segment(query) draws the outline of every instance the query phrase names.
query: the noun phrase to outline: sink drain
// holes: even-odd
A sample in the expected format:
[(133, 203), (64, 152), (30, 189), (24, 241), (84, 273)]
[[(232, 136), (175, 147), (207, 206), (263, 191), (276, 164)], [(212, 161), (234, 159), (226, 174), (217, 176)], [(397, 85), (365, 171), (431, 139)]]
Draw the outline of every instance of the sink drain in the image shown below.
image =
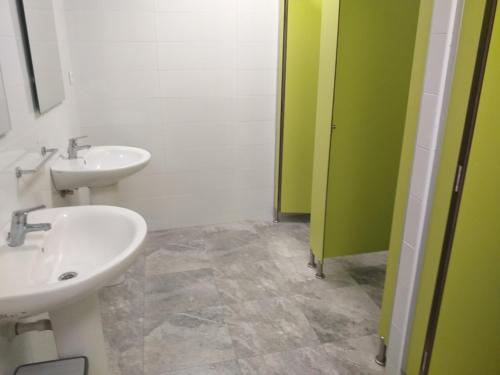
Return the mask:
[(61, 274), (58, 279), (59, 281), (63, 281), (72, 279), (78, 276), (78, 273), (76, 272), (66, 272), (62, 274)]

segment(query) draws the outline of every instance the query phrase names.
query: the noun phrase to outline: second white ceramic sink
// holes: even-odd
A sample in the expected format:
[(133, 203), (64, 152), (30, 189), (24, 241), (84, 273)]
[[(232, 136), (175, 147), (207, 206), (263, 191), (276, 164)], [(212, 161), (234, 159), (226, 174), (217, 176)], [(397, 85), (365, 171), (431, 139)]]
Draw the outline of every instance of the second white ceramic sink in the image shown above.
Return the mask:
[(51, 223), (52, 229), (47, 232), (36, 232), (27, 234), (24, 245), (17, 247), (10, 247), (4, 242), (9, 228), (4, 228), (0, 233), (0, 320), (11, 320), (57, 309), (74, 302), (96, 291), (124, 273), (138, 255), (142, 243), (146, 235), (147, 227), (143, 218), (135, 212), (122, 208), (107, 206), (78, 206), (41, 210), (29, 214), (29, 223)]
[(151, 158), (151, 154), (147, 151), (139, 148), (120, 146), (94, 146), (87, 150), (79, 151), (79, 157), (76, 159), (68, 159), (61, 157), (52, 164), (51, 173), (54, 185), (57, 190), (70, 190), (82, 187), (103, 187), (113, 185), (122, 179), (139, 171), (145, 167), (149, 162)]

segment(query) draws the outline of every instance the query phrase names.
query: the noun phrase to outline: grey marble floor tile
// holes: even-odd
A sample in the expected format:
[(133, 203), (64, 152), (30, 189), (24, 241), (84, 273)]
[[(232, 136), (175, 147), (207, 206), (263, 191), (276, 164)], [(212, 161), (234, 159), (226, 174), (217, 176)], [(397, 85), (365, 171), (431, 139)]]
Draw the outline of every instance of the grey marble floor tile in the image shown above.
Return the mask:
[(308, 226), (303, 223), (279, 223), (269, 227), (261, 233), (262, 242), (263, 246), (267, 249), (273, 258), (288, 258), (308, 255), (310, 247), (308, 233)]
[(242, 375), (357, 375), (361, 374), (361, 369), (353, 363), (338, 358), (327, 353), (322, 346), (315, 346), (260, 356), (242, 359), (238, 361), (240, 365)]
[(349, 273), (359, 284), (366, 285), (370, 285), (379, 289), (383, 289), (385, 280), (386, 268), (384, 264), (379, 266), (351, 266), (346, 268)]
[(329, 259), (324, 263), (325, 280), (316, 280), (315, 271), (307, 267), (309, 251), (308, 225), (304, 223), (241, 222), (232, 224), (175, 229), (149, 234), (145, 246), (146, 257), (141, 257), (126, 275), (125, 282), (115, 287), (105, 289), (100, 293), (103, 319), (112, 375), (199, 375), (288, 374), (377, 375), (382, 373), (372, 360), (378, 343), (376, 334), (386, 258), (385, 252)]
[(261, 228), (260, 233), (263, 238), (275, 237), (288, 238), (293, 238), (299, 241), (307, 243), (309, 242), (309, 224), (300, 222), (283, 222), (279, 223), (275, 223)]
[(138, 333), (132, 328), (124, 322), (119, 322), (118, 324), (114, 325), (113, 330), (124, 330), (128, 332), (129, 337), (122, 341), (115, 339), (109, 339), (110, 333), (105, 334), (105, 341), (110, 373), (113, 375), (143, 375), (144, 371), (143, 370), (144, 363), (143, 356), (143, 341), (142, 332)]
[(294, 286), (309, 279), (312, 275), (307, 275), (297, 272), (295, 265), (291, 259), (284, 258), (279, 260), (265, 260), (254, 262), (241, 262), (214, 266), (214, 273), (217, 286), (224, 304), (229, 304), (273, 297), (289, 295), (293, 290)]
[(221, 244), (211, 248), (209, 254), (211, 261), (214, 266), (224, 266), (265, 260), (269, 260), (271, 256), (268, 250), (258, 241), (253, 241), (246, 243), (246, 241), (242, 241), (239, 245), (235, 243), (233, 246), (226, 246)]
[(273, 235), (268, 238), (264, 238), (262, 241), (263, 245), (269, 252), (273, 258), (288, 258), (300, 256), (309, 254), (310, 247), (308, 242), (297, 239), (293, 237), (288, 237), (285, 235)]
[(273, 297), (276, 296), (276, 286), (272, 285), (275, 279), (276, 266), (273, 261), (266, 260), (258, 262), (244, 262), (219, 265), (214, 266), (215, 281), (223, 304), (229, 304)]
[(210, 251), (228, 250), (229, 249), (240, 248), (253, 243), (259, 239), (259, 225), (248, 222), (243, 222), (241, 223), (206, 227), (205, 232), (204, 239), (207, 245), (207, 249)]
[(303, 313), (293, 302), (285, 298), (273, 298), (269, 299), (224, 306), (225, 319), (230, 331), (237, 357), (242, 358), (308, 346), (319, 342)]
[(325, 343), (323, 346), (328, 355), (334, 358), (339, 358), (344, 361), (348, 361), (354, 364), (363, 370), (363, 374), (378, 375), (385, 373), (384, 368), (376, 364), (374, 358), (378, 350), (379, 339), (378, 335), (371, 335), (367, 336), (364, 336), (347, 340), (344, 345), (341, 346), (334, 343)]
[(145, 321), (144, 325), (146, 330), (150, 331), (160, 324), (166, 314), (191, 310), (195, 310), (206, 307), (220, 305), (220, 299), (215, 283), (212, 269), (202, 269), (190, 271), (155, 275), (146, 278), (145, 287)]
[[(304, 282), (293, 285), (293, 293), (308, 296), (316, 296), (319, 298), (329, 293), (334, 289), (357, 285), (356, 281), (351, 276), (341, 265), (335, 264), (335, 266), (330, 265), (329, 267), (325, 267), (324, 271), (325, 275), (325, 279), (320, 280), (315, 277), (316, 270), (308, 269), (309, 275)], [(305, 275), (307, 271), (304, 268), (303, 272)]]
[(234, 360), (235, 354), (228, 328), (224, 322), (223, 307), (209, 307), (198, 311), (180, 312), (166, 315), (162, 323), (146, 334), (144, 341), (144, 363), (145, 375), (157, 375), (204, 365)]
[(361, 287), (380, 309), (382, 306), (384, 290), (383, 286), (382, 288), (375, 286), (374, 286), (367, 284), (362, 284)]
[(146, 274), (150, 276), (162, 274), (194, 270), (205, 268), (209, 268), (211, 265), (204, 241), (200, 240), (176, 243), (166, 241), (156, 250), (150, 253), (146, 257)]
[(293, 268), (295, 272), (299, 274), (303, 277), (304, 281), (308, 280), (312, 280), (316, 279), (315, 275), (317, 270), (308, 266), (309, 262), (309, 252), (308, 252), (298, 256), (284, 259), (280, 259), (281, 262), (287, 262), (283, 264), (289, 264)]
[(132, 317), (142, 317), (143, 313), (144, 291), (144, 257), (140, 257), (125, 275), (124, 281), (117, 285), (103, 288), (99, 293), (100, 301), (102, 306), (101, 311), (104, 319), (109, 319), (110, 321), (121, 320), (128, 320)]
[(367, 266), (379, 266), (387, 264), (388, 251), (381, 251), (377, 252), (367, 253), (348, 256), (338, 257), (337, 260), (354, 267)]
[(238, 363), (235, 361), (226, 361), (228, 362), (216, 363), (202, 366), (198, 366), (193, 368), (172, 372), (167, 373), (166, 375), (241, 375), (240, 369)]
[(295, 299), (300, 305), (310, 324), (322, 343), (331, 342), (342, 343), (351, 338), (364, 336), (377, 333), (379, 310), (377, 306), (359, 286), (350, 286), (348, 287), (338, 288), (327, 290), (326, 289), (313, 291), (308, 295), (296, 295)]
[(147, 235), (144, 246), (144, 250), (146, 255), (151, 253), (167, 245), (172, 243), (185, 245), (186, 246), (196, 247), (201, 242), (205, 242), (207, 227), (201, 226), (195, 226), (197, 227), (179, 228), (163, 231), (151, 232)]
[(144, 289), (144, 257), (140, 257), (127, 273), (123, 282), (116, 286), (103, 288), (100, 293), (102, 319), (111, 373), (114, 375), (143, 375), (143, 321)]

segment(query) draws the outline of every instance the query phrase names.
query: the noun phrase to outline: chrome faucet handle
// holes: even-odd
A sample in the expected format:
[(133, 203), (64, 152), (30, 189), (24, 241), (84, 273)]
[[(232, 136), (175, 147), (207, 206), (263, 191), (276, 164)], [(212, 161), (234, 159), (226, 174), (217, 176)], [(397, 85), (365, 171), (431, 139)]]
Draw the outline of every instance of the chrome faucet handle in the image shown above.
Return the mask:
[(20, 209), (13, 212), (11, 216), (16, 217), (28, 214), (28, 213), (46, 208), (46, 205), (41, 205), (37, 206), (25, 209)]
[(81, 146), (76, 142), (80, 139), (86, 138), (88, 136), (78, 136), (80, 137), (70, 138), (68, 142), (68, 150), (67, 148), (68, 155), (68, 159), (76, 159), (78, 156), (78, 151), (85, 149), (90, 149), (92, 145), (85, 145)]
[(69, 143), (72, 144), (76, 145), (76, 144), (78, 140), (88, 138), (87, 134), (82, 136), (74, 137), (73, 138), (69, 138)]
[(70, 140), (76, 141), (76, 140), (88, 138), (88, 135), (85, 135), (81, 136), (70, 138)]

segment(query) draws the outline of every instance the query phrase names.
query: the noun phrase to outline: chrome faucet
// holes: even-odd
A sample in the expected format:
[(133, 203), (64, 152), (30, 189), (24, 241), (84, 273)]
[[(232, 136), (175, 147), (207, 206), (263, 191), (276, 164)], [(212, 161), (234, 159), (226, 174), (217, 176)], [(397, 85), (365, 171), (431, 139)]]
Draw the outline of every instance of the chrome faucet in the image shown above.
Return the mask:
[(78, 143), (77, 143), (79, 139), (87, 138), (87, 136), (79, 136), (81, 137), (70, 138), (68, 142), (68, 159), (76, 159), (78, 155), (77, 154), (79, 150), (88, 149), (92, 146), (88, 145), (79, 146)]
[(10, 231), (8, 235), (7, 242), (10, 247), (15, 247), (22, 246), (25, 241), (26, 234), (30, 232), (43, 231), (47, 231), (51, 229), (51, 223), (31, 224), (27, 224), (28, 213), (45, 208), (45, 205), (41, 205), (36, 207), (14, 211), (12, 214)]

